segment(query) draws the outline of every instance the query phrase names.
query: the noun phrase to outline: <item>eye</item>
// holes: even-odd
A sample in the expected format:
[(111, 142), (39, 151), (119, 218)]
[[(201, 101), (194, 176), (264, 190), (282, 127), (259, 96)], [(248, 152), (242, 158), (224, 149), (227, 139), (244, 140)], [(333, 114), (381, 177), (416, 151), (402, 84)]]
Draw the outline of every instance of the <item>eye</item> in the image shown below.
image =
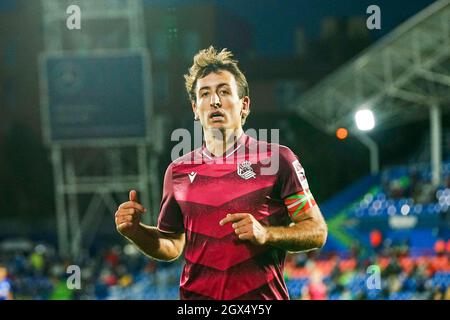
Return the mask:
[(218, 92), (222, 95), (226, 95), (229, 94), (228, 90), (220, 90), (220, 92)]
[(206, 91), (205, 91), (201, 93), (201, 97), (205, 97), (210, 93)]

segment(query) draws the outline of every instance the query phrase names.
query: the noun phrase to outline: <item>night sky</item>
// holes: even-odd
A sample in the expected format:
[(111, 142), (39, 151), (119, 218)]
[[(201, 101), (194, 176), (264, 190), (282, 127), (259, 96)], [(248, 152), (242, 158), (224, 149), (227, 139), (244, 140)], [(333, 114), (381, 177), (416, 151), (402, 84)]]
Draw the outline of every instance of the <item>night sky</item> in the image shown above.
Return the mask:
[(376, 1), (370, 0), (242, 0), (144, 0), (144, 3), (172, 6), (196, 3), (215, 3), (231, 11), (251, 24), (255, 33), (256, 46), (263, 55), (270, 56), (288, 55), (294, 50), (293, 37), (294, 30), (299, 26), (304, 28), (306, 36), (312, 38), (319, 37), (321, 19), (328, 16), (344, 17), (357, 16), (369, 16), (366, 12), (367, 7), (371, 5), (379, 5), (381, 12), (381, 30), (373, 32), (375, 38), (380, 38), (404, 21), (433, 2), (432, 0), (380, 0)]

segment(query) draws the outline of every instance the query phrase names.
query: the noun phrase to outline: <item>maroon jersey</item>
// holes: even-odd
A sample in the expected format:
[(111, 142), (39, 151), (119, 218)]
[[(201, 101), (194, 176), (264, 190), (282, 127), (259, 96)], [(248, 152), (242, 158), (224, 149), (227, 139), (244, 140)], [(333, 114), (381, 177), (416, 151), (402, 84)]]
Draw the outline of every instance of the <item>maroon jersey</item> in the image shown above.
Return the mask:
[[(256, 140), (243, 134), (223, 156), (215, 157), (204, 146), (178, 159), (170, 164), (165, 174), (163, 195), (158, 223), (158, 228), (161, 232), (172, 233), (186, 233), (185, 264), (180, 283), (180, 299), (289, 299), (288, 293), (283, 277), (285, 250), (270, 246), (261, 246), (239, 239), (230, 223), (220, 226), (219, 221), (229, 213), (250, 213), (264, 226), (288, 226), (291, 222), (283, 199), (300, 191), (305, 187), (305, 177), (299, 177), (299, 160), (288, 147)], [(276, 167), (273, 161), (278, 161), (278, 169), (268, 174), (265, 170), (269, 167)]]

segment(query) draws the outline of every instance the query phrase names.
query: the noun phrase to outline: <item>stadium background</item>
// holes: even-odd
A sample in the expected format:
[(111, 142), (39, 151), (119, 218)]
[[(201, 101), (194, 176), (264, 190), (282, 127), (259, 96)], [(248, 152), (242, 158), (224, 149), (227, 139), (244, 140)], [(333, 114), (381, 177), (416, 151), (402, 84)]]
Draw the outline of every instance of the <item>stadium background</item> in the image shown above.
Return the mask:
[[(127, 198), (127, 189), (136, 188), (144, 204), (154, 210), (145, 219), (154, 223), (159, 202), (162, 173), (170, 161), (171, 134), (175, 128), (194, 128), (182, 77), (191, 63), (193, 53), (211, 44), (231, 49), (235, 53), (250, 84), (252, 111), (245, 128), (280, 129), (280, 141), (299, 154), (313, 192), (329, 225), (329, 241), (321, 251), (288, 255), (285, 277), (292, 299), (449, 299), (450, 268), (449, 264), (450, 150), (450, 84), (449, 1), (313, 1), (164, 1), (152, 0), (140, 1), (53, 1), (7, 0), (0, 4), (0, 264), (7, 266), (15, 299), (177, 299), (181, 261), (163, 264), (144, 257), (115, 232), (112, 208)], [(53, 56), (58, 62), (80, 53), (90, 58), (101, 51), (100, 59), (115, 56), (117, 51), (135, 53), (147, 49), (143, 64), (148, 64), (149, 89), (142, 92), (148, 112), (142, 119), (149, 125), (124, 142), (121, 136), (106, 139), (90, 127), (82, 127), (87, 136), (70, 145), (48, 134), (50, 126), (46, 114), (55, 89), (77, 90), (77, 70), (63, 70), (61, 78), (49, 71), (47, 63)], [(337, 92), (346, 85), (352, 94), (352, 71), (362, 59), (376, 67), (366, 72), (376, 83), (377, 65), (381, 70), (387, 66), (375, 53), (387, 48), (399, 57), (399, 67), (392, 66), (394, 75), (405, 73), (415, 63), (397, 43), (413, 33), (420, 28), (415, 36), (438, 40), (424, 49), (424, 57), (440, 54), (440, 60), (427, 71), (441, 76), (413, 78), (409, 89), (395, 95), (384, 84), (376, 89), (396, 97), (373, 106), (377, 126), (367, 134), (378, 146), (380, 171), (371, 175), (370, 151), (349, 122), (342, 122), (350, 131), (347, 140), (337, 140), (332, 123), (340, 112), (353, 113), (360, 105), (331, 96), (328, 101), (320, 94), (334, 85)], [(432, 105), (440, 109), (442, 166), (438, 183), (433, 178), (430, 109)], [(67, 290), (65, 268), (72, 263), (81, 266), (82, 290)], [(65, 9), (73, 3), (81, 7), (81, 30), (67, 30)], [(381, 10), (381, 30), (369, 30), (366, 26), (367, 6), (377, 4)], [(378, 265), (381, 271), (381, 289), (367, 287), (369, 265)], [(123, 72), (110, 81), (119, 83), (127, 92), (140, 86)], [(71, 111), (76, 121), (83, 121), (83, 111)], [(335, 115), (319, 117), (329, 111), (328, 103), (334, 104)], [(81, 100), (72, 103), (82, 109), (91, 101)], [(111, 87), (105, 86), (101, 94), (110, 96)], [(127, 111), (126, 107), (117, 102), (117, 108)], [(96, 73), (90, 73), (95, 86)], [(87, 91), (78, 96), (90, 96)]]

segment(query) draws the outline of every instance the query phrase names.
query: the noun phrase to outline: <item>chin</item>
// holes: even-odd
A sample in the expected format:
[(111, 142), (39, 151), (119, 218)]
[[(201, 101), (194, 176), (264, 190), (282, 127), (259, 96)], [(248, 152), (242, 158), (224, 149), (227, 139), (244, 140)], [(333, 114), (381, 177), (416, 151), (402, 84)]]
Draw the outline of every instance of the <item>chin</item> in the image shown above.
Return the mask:
[(225, 122), (210, 122), (210, 127), (213, 128), (225, 128), (227, 127)]

